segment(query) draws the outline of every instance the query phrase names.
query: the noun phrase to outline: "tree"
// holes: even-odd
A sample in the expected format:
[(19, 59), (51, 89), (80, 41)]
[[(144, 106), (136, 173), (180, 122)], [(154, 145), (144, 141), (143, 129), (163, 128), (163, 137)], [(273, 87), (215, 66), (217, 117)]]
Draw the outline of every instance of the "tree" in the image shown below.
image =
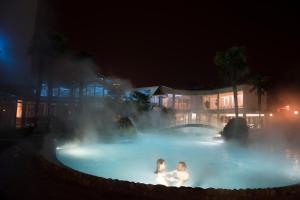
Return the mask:
[(230, 48), (223, 52), (217, 52), (214, 58), (214, 63), (218, 66), (221, 73), (226, 81), (230, 83), (232, 87), (234, 96), (234, 104), (235, 116), (238, 117), (238, 106), (237, 91), (237, 87), (238, 81), (246, 75), (248, 71), (248, 66), (244, 47), (237, 47), (235, 46)]
[(35, 128), (37, 125), (37, 117), (39, 110), (40, 99), (41, 91), (41, 87), (43, 80), (47, 80), (48, 84), (48, 116), (49, 118), (51, 104), (52, 92), (52, 88), (54, 76), (54, 71), (55, 71), (53, 63), (54, 59), (60, 55), (65, 51), (66, 47), (66, 39), (61, 33), (55, 32), (45, 32), (41, 31), (36, 33), (33, 37), (32, 43), (29, 48), (29, 52), (32, 56), (32, 72), (33, 76), (36, 81), (35, 103), (34, 124)]
[(261, 103), (262, 95), (264, 95), (267, 90), (267, 84), (268, 80), (267, 77), (263, 76), (259, 74), (255, 74), (257, 75), (252, 76), (250, 80), (250, 81), (253, 86), (250, 90), (250, 92), (252, 92), (256, 91), (258, 99), (257, 100), (258, 109), (259, 115), (259, 126), (263, 125), (262, 124), (261, 117)]
[(92, 81), (92, 82), (96, 80), (98, 76), (97, 77), (97, 73), (99, 69), (96, 63), (94, 56), (84, 51), (80, 51), (80, 52), (74, 55), (74, 59), (73, 61), (74, 63), (72, 75), (71, 77), (75, 80), (74, 81), (79, 83), (79, 91), (80, 107), (79, 111), (83, 113), (83, 94), (84, 88), (87, 83)]
[(149, 96), (143, 93), (136, 91), (134, 93), (133, 91), (132, 97), (132, 101), (133, 101), (136, 108), (138, 112), (146, 112), (150, 110), (152, 108)]

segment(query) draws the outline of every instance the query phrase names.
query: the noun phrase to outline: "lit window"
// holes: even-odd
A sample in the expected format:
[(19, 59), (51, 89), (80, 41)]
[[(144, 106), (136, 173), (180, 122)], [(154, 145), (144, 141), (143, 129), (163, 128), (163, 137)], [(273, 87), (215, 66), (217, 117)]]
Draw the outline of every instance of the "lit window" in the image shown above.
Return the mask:
[(74, 92), (74, 96), (77, 97), (79, 97), (79, 88), (75, 88)]
[(59, 92), (58, 88), (53, 88), (52, 92), (52, 96), (58, 96), (58, 92)]
[(95, 96), (95, 86), (91, 84), (87, 86), (86, 91), (86, 96)]
[(67, 97), (71, 96), (71, 90), (67, 88), (61, 87), (59, 89), (59, 96), (62, 97)]
[(48, 96), (48, 87), (46, 83), (42, 83), (41, 86), (41, 91), (40, 96), (44, 97)]
[(107, 96), (109, 92), (106, 88), (104, 91), (104, 96)]
[(95, 96), (103, 96), (103, 90), (104, 90), (102, 86), (96, 86), (95, 89)]
[(16, 118), (21, 118), (22, 116), (22, 100), (18, 100), (17, 103)]
[(196, 113), (192, 113), (192, 115), (191, 116), (193, 121), (196, 120), (197, 114)]
[[(220, 103), (220, 109), (229, 109), (234, 108), (234, 99), (233, 92), (229, 92), (225, 93), (220, 93), (219, 97), (220, 99), (219, 105)], [(238, 91), (238, 97), (237, 95), (238, 103), (238, 107), (241, 108), (243, 107), (243, 91)]]

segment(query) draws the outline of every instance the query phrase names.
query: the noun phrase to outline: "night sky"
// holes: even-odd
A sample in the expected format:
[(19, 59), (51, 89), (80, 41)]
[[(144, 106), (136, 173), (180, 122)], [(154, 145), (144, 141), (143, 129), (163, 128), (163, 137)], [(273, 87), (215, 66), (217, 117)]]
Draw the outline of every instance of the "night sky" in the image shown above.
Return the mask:
[(135, 86), (165, 85), (178, 88), (207, 87), (217, 87), (225, 84), (217, 72), (217, 68), (212, 61), (216, 52), (237, 45), (246, 46), (251, 71), (261, 73), (270, 77), (270, 81), (275, 85), (294, 85), (299, 84), (298, 80), (300, 64), (300, 30), (299, 21), (300, 17), (299, 6), (287, 1), (269, 4), (252, 1), (229, 2), (221, 1), (217, 3), (202, 1), (198, 4), (157, 3), (150, 1), (142, 1), (143, 4), (113, 4), (104, 4), (99, 1), (86, 0), (82, 1), (69, 1), (53, 0), (51, 7), (53, 11), (55, 29), (65, 34), (68, 39), (69, 47), (79, 51), (87, 51), (95, 57), (104, 75), (111, 75), (130, 80)]

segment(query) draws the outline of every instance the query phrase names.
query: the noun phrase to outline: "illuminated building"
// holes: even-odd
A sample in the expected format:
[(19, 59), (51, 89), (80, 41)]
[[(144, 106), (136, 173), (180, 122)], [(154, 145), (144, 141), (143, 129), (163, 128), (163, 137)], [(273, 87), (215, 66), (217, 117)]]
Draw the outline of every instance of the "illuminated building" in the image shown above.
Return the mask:
[[(216, 126), (224, 126), (229, 120), (235, 116), (234, 111), (234, 101), (232, 88), (230, 87), (212, 90), (180, 90), (162, 86), (153, 86), (155, 87), (138, 88), (137, 90), (145, 93), (151, 96), (151, 102), (157, 107), (173, 108), (176, 112), (176, 125), (181, 124), (194, 124), (198, 123)], [(257, 102), (257, 94), (254, 92), (250, 92), (252, 85), (238, 85), (238, 104), (239, 116), (245, 117), (250, 127), (259, 127), (263, 125), (267, 109), (267, 98), (265, 94), (262, 97), (261, 113), (259, 112)]]
[[(164, 107), (175, 110), (175, 121), (170, 125), (193, 124), (206, 124), (221, 127), (225, 125), (231, 118), (235, 117), (234, 110), (234, 103), (232, 87), (210, 90), (180, 90), (162, 86), (153, 86), (155, 87), (136, 88), (135, 90), (148, 95), (155, 110), (159, 110)], [(47, 116), (57, 117), (61, 119), (68, 119), (74, 117), (78, 112), (81, 101), (83, 107), (91, 105), (101, 105), (101, 99), (109, 97), (113, 98), (111, 89), (119, 87), (120, 84), (107, 79), (97, 77), (93, 80), (85, 81), (81, 89), (79, 83), (65, 84), (54, 83), (51, 92), (46, 81), (42, 83), (41, 88), (40, 101), (38, 115), (40, 124), (47, 123)], [(267, 112), (267, 104), (266, 95), (262, 95), (261, 113), (259, 112), (257, 102), (257, 94), (249, 90), (253, 87), (249, 85), (238, 85), (238, 101), (239, 117), (245, 117), (250, 127), (258, 128), (265, 123), (265, 116), (269, 117), (269, 112)], [(35, 115), (35, 93), (33, 89), (30, 89), (31, 93), (26, 95), (22, 94), (16, 95), (13, 100), (14, 104), (14, 110), (10, 112), (14, 114), (14, 119), (11, 120), (14, 127), (31, 126)], [(82, 95), (79, 94), (82, 90)]]

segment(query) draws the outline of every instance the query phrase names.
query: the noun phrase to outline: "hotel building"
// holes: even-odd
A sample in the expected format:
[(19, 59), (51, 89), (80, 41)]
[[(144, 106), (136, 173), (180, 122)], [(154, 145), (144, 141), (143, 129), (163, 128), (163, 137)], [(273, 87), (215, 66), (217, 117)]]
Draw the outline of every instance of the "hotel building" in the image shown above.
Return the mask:
[[(219, 127), (223, 127), (229, 120), (235, 116), (234, 111), (234, 101), (233, 92), (231, 87), (211, 90), (180, 90), (162, 86), (156, 86), (152, 87), (138, 88), (137, 90), (150, 96), (150, 100), (156, 108), (162, 108), (162, 107), (174, 109), (176, 114), (174, 123), (177, 125), (184, 124), (205, 124)], [(265, 117), (267, 109), (267, 94), (262, 95), (261, 108), (260, 112), (258, 108), (258, 99), (256, 91), (250, 92), (252, 85), (238, 85), (238, 104), (239, 116), (246, 118), (249, 127), (254, 128), (260, 128), (265, 122)], [(261, 123), (259, 123), (259, 115), (261, 118)]]
[[(175, 111), (174, 121), (169, 125), (198, 124), (204, 124), (222, 128), (229, 120), (235, 116), (234, 111), (234, 101), (232, 87), (210, 90), (181, 90), (163, 86), (154, 86), (152, 87), (137, 88), (133, 90), (148, 95), (151, 103), (155, 110), (160, 110), (164, 107)], [(53, 85), (51, 98), (49, 98), (49, 90), (46, 83), (42, 83), (38, 116), (40, 125), (47, 122), (48, 115), (62, 119), (66, 122), (70, 118), (74, 117), (78, 111), (81, 101), (84, 106), (101, 104), (101, 99), (105, 98), (111, 95), (110, 91), (115, 84), (110, 79), (98, 78), (83, 84), (82, 95), (79, 95), (80, 91), (79, 84), (65, 85)], [(35, 95), (33, 89), (28, 89), (31, 93), (24, 95), (15, 93), (12, 95), (2, 93), (0, 97), (1, 108), (0, 113), (0, 120), (2, 128), (31, 126), (35, 112)], [(250, 92), (252, 85), (238, 85), (238, 104), (239, 116), (246, 118), (249, 127), (254, 128), (259, 128), (264, 125), (267, 108), (267, 99), (266, 94), (262, 96), (261, 114), (259, 113), (258, 106), (258, 100), (256, 92)], [(47, 109), (50, 104), (51, 109)], [(261, 120), (258, 119), (260, 114)]]

